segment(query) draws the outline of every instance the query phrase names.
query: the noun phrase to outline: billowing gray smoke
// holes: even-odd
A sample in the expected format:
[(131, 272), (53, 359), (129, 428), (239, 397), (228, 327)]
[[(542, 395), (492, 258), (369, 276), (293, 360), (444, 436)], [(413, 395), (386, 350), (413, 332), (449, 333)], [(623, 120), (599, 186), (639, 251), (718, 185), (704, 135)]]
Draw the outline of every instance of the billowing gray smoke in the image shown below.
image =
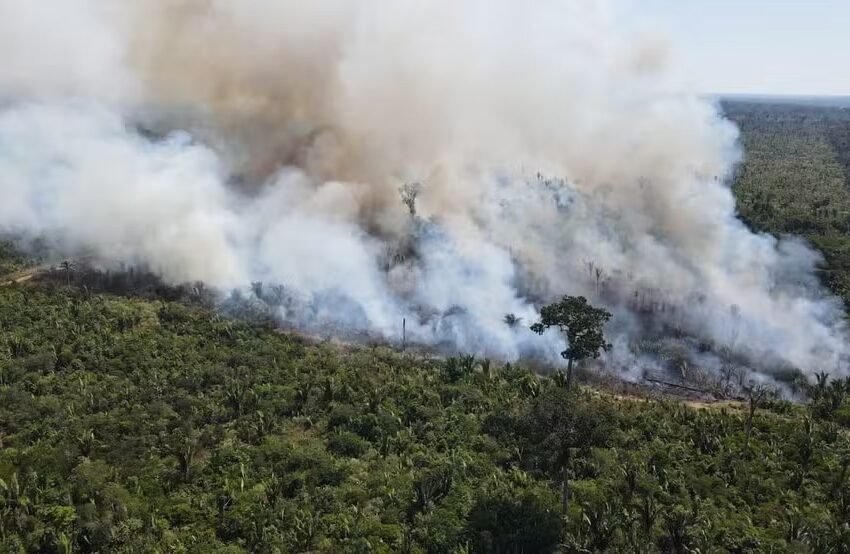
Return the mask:
[[(5, 232), (46, 237), (67, 252), (95, 253), (101, 259), (143, 264), (173, 282), (202, 280), (225, 289), (259, 281), (282, 284), (293, 301), (280, 317), (308, 326), (328, 322), (395, 340), (405, 317), (414, 340), (511, 359), (534, 352), (557, 358), (559, 336), (535, 337), (527, 329), (540, 303), (562, 294), (583, 294), (615, 311), (613, 361), (630, 360), (630, 346), (651, 329), (671, 329), (723, 347), (764, 367), (792, 365), (807, 371), (844, 371), (847, 350), (841, 307), (821, 290), (812, 272), (819, 257), (803, 243), (750, 233), (737, 219), (728, 180), (738, 156), (736, 131), (709, 102), (690, 95), (664, 93), (670, 82), (662, 41), (629, 31), (608, 2), (585, 0), (429, 0), (157, 0), (33, 2), (29, 0), (0, 0), (0, 225)], [(524, 319), (513, 328), (502, 322), (507, 312)]]

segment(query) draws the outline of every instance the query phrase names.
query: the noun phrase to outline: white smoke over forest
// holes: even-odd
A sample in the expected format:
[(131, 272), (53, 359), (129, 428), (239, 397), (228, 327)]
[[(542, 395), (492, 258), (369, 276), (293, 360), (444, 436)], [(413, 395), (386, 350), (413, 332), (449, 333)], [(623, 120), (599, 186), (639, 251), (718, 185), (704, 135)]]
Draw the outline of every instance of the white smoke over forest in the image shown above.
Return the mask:
[[(203, 281), (225, 290), (259, 281), (286, 291), (279, 319), (306, 329), (330, 325), (397, 341), (405, 317), (412, 341), (512, 360), (527, 355), (558, 359), (559, 336), (536, 337), (528, 329), (540, 305), (563, 294), (580, 294), (612, 311), (610, 365), (634, 368), (641, 356), (634, 346), (647, 336), (667, 333), (710, 344), (752, 367), (766, 371), (785, 367), (846, 373), (847, 345), (842, 306), (822, 289), (813, 273), (820, 256), (799, 240), (752, 233), (738, 219), (729, 180), (740, 157), (736, 130), (709, 100), (670, 91), (665, 43), (626, 24), (615, 3), (590, 0), (393, 0), (124, 0), (63, 0), (59, 2), (0, 1), (0, 231), (45, 239), (63, 252), (147, 267), (171, 282)], [(508, 312), (523, 320), (513, 328), (502, 321)], [(704, 353), (703, 364), (716, 368), (721, 362)]]

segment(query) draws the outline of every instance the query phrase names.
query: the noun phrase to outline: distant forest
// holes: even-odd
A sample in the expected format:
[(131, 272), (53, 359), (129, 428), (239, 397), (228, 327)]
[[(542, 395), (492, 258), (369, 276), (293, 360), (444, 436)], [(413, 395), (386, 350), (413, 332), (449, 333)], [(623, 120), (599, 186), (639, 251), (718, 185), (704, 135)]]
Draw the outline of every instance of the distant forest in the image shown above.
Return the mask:
[(727, 101), (722, 104), (725, 114), (740, 127), (745, 157), (736, 175), (734, 187), (741, 218), (755, 229), (777, 234), (795, 234), (804, 237), (824, 254), (826, 261), (822, 269), (823, 281), (849, 305), (850, 301), (850, 108), (787, 104), (765, 104), (737, 101)]

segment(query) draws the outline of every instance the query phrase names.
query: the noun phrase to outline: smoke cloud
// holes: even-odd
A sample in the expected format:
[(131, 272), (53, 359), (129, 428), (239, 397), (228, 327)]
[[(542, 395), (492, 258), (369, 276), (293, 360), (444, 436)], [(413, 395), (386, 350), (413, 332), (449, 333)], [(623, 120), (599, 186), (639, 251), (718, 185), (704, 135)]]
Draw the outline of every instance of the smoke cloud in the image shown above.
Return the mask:
[[(202, 280), (225, 290), (257, 281), (285, 287), (280, 319), (310, 329), (329, 325), (397, 340), (405, 317), (412, 340), (511, 360), (530, 354), (557, 361), (561, 337), (536, 337), (527, 330), (541, 304), (563, 294), (582, 294), (616, 313), (608, 333), (616, 343), (608, 362), (633, 369), (643, 362), (637, 343), (652, 335), (688, 336), (760, 371), (786, 367), (845, 373), (848, 343), (841, 304), (823, 291), (813, 273), (820, 256), (799, 240), (752, 233), (738, 219), (728, 180), (740, 157), (736, 130), (711, 102), (688, 94), (670, 94), (664, 40), (630, 29), (611, 2), (543, 0), (531, 6), (517, 0), (414, 1), (334, 0), (127, 0), (66, 0), (60, 3), (0, 0), (0, 225), (2, 231), (47, 238), (65, 251), (93, 253), (101, 259), (144, 265), (172, 282)], [(702, 353), (705, 367), (721, 366), (718, 356)], [(523, 320), (512, 328), (502, 320), (508, 312)]]

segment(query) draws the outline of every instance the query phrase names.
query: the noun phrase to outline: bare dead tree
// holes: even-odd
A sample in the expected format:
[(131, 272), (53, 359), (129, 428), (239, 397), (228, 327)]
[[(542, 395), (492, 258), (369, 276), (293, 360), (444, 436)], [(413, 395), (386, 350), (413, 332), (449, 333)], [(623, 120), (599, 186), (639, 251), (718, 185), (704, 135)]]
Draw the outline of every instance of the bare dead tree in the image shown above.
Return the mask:
[(412, 218), (416, 216), (416, 200), (421, 192), (422, 186), (419, 182), (414, 182), (412, 183), (406, 183), (399, 188), (399, 191), (402, 201), (407, 207)]
[(603, 273), (602, 269), (598, 267), (595, 268), (596, 286), (596, 294), (598, 298), (600, 294), (600, 284)]
[(741, 312), (740, 307), (736, 304), (732, 304), (730, 308), (731, 325), (730, 326), (730, 346), (733, 350), (737, 342), (740, 331), (741, 317)]

